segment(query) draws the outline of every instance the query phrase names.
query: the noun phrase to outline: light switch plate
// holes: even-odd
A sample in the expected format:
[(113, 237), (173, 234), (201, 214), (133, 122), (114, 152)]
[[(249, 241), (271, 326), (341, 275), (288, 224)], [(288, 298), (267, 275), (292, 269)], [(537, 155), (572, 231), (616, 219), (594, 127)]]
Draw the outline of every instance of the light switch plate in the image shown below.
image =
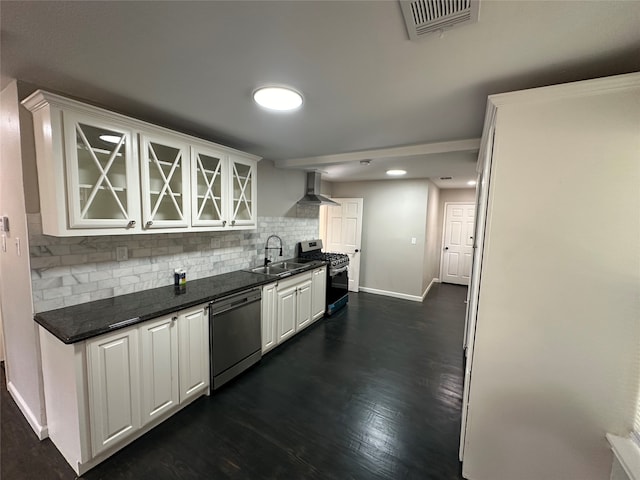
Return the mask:
[(412, 245), (416, 245), (417, 243), (417, 239), (416, 237), (412, 237), (411, 239), (411, 243)]

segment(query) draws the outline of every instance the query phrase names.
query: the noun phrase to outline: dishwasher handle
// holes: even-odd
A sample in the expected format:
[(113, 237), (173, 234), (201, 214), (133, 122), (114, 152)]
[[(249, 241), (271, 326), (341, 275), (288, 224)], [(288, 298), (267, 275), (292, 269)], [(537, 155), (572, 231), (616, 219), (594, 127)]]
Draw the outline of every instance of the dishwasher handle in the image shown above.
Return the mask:
[(215, 315), (223, 313), (243, 306), (261, 300), (261, 289), (254, 289), (252, 290), (244, 291), (234, 295), (215, 300), (210, 305), (210, 314)]

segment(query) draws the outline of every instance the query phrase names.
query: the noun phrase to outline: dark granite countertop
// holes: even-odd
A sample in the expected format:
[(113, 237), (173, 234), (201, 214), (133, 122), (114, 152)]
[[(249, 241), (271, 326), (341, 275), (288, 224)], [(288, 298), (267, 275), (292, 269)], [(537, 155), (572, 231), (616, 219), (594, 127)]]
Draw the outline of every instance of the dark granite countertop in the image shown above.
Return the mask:
[(236, 271), (230, 273), (189, 281), (182, 291), (173, 286), (162, 287), (39, 313), (34, 316), (35, 321), (67, 345), (154, 318), (207, 302), (254, 287), (277, 281), (275, 277), (244, 271)]

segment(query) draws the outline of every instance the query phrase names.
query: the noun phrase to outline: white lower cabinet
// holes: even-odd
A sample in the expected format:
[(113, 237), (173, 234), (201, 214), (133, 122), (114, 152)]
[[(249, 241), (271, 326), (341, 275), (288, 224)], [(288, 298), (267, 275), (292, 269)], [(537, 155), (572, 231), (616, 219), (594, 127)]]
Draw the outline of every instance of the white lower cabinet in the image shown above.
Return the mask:
[(175, 316), (169, 315), (156, 320), (145, 323), (139, 329), (140, 335), (142, 382), (142, 423), (144, 426), (177, 406), (179, 402), (178, 387), (178, 333)]
[(138, 356), (138, 329), (128, 329), (123, 331), (101, 337), (87, 342), (87, 354), (89, 393), (89, 405), (91, 432), (91, 443), (93, 454), (98, 454), (115, 444), (130, 436), (140, 428), (140, 402)]
[(312, 318), (312, 285), (311, 278), (298, 285), (296, 295), (296, 305), (297, 309), (296, 316), (296, 331), (299, 331), (311, 324)]
[(312, 314), (312, 322), (320, 318), (325, 314), (326, 308), (326, 283), (327, 267), (323, 266), (312, 271), (312, 308), (311, 306)]
[(40, 326), (40, 336), (44, 388), (49, 437), (79, 476), (99, 463), (199, 396), (209, 392), (209, 325), (206, 304), (77, 343), (66, 345)]
[(262, 287), (261, 312), (262, 353), (264, 354), (276, 346), (278, 342), (277, 315), (277, 283), (272, 283)]
[(179, 382), (180, 390), (179, 399), (180, 403), (201, 395), (204, 390), (208, 389), (209, 383), (209, 334), (208, 307), (200, 306), (179, 312), (177, 317), (179, 344)]
[(296, 300), (297, 289), (295, 285), (290, 287), (284, 288), (278, 287), (277, 292), (277, 315), (278, 337), (278, 343), (281, 343), (296, 333), (296, 319), (297, 315)]
[[(262, 287), (262, 350), (263, 354), (285, 341), (309, 325), (324, 314), (324, 291), (326, 284), (322, 275), (315, 276), (315, 271), (308, 271)], [(316, 307), (314, 303), (314, 292), (319, 292), (322, 288), (322, 295), (315, 293), (322, 297), (323, 307)], [(325, 272), (327, 268), (323, 267), (316, 270)], [(314, 283), (315, 278), (320, 279), (318, 284)]]

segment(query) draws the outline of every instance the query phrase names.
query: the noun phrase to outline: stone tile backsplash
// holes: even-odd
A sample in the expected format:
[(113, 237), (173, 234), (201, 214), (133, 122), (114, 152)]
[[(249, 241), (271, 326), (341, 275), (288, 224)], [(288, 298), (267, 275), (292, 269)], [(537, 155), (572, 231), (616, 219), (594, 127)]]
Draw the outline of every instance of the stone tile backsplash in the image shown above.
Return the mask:
[[(317, 238), (319, 234), (318, 207), (299, 207), (297, 217), (258, 217), (258, 229), (233, 232), (213, 232), (77, 237), (53, 237), (42, 234), (40, 214), (28, 214), (31, 271), (34, 313), (173, 284), (173, 270), (180, 266), (187, 271), (187, 281), (228, 272), (261, 264), (263, 260), (265, 243), (270, 234), (279, 235), (283, 241), (283, 258), (293, 257), (295, 244), (302, 240)], [(116, 261), (116, 247), (127, 247), (128, 260)], [(272, 249), (271, 255), (278, 254)]]

